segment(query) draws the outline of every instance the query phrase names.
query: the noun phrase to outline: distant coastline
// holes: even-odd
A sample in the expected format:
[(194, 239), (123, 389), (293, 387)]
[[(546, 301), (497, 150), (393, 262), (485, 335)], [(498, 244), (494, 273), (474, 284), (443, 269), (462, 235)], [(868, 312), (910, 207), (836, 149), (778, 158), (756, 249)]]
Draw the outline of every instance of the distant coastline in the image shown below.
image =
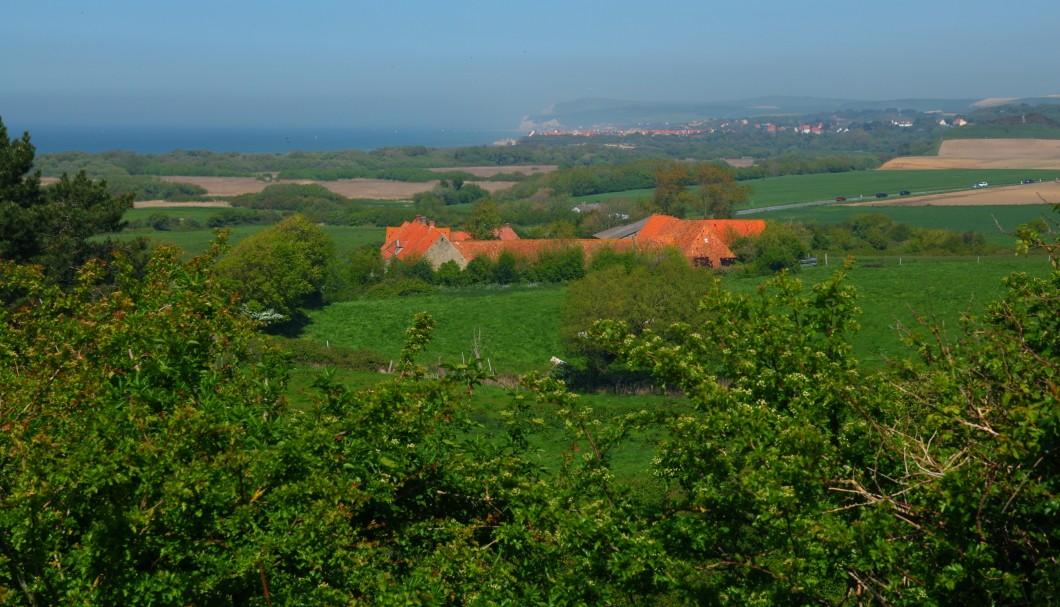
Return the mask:
[(75, 151), (94, 153), (116, 150), (128, 151), (140, 154), (161, 154), (176, 150), (207, 150), (215, 152), (266, 153), (283, 153), (295, 151), (330, 151), (353, 150), (367, 151), (387, 147), (406, 146), (455, 147), (488, 145), (497, 140), (520, 137), (527, 134), (521, 131), (432, 128), (384, 128), (316, 127), (312, 128), (252, 127), (163, 127), (30, 125), (8, 124), (9, 137), (20, 136), (23, 131), (28, 131), (38, 153), (45, 154)]

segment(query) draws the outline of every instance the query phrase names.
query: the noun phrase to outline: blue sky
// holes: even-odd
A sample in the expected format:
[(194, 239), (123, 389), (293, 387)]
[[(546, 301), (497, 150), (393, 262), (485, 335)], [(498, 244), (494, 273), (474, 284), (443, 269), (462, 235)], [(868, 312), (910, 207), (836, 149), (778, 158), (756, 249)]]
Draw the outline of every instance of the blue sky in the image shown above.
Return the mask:
[(7, 124), (275, 125), (290, 126), (402, 126), (514, 128), (522, 117), (555, 102), (591, 97), (654, 101), (719, 101), (767, 95), (794, 95), (857, 99), (1016, 97), (1060, 93), (1060, 51), (1056, 40), (1060, 3), (1053, 0), (829, 1), (745, 0), (741, 2), (589, 0), (517, 2), (465, 0), (290, 1), (190, 0), (163, 2), (116, 0), (6, 0), (0, 32), (0, 115)]

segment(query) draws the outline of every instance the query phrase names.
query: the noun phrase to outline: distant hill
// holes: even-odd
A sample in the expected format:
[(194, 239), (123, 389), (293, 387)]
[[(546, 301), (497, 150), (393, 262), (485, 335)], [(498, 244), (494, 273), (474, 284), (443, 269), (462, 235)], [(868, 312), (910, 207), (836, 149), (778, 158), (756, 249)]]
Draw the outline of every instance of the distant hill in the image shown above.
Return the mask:
[(1030, 98), (958, 99), (919, 98), (886, 100), (858, 100), (787, 96), (767, 96), (749, 99), (715, 102), (648, 102), (595, 98), (585, 98), (557, 103), (541, 112), (524, 116), (520, 130), (557, 128), (574, 129), (606, 125), (621, 126), (679, 124), (700, 121), (760, 116), (806, 115), (849, 111), (899, 109), (923, 112), (938, 111), (947, 114), (960, 114), (995, 105), (1019, 103), (1060, 103), (1060, 95)]

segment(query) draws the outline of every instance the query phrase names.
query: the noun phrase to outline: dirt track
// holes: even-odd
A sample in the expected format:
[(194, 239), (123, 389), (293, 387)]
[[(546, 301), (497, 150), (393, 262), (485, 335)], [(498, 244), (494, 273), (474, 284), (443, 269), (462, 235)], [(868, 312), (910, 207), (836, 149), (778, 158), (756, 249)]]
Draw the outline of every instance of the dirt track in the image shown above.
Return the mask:
[(1060, 203), (1060, 182), (1054, 181), (978, 189), (972, 189), (933, 195), (874, 200), (848, 204), (843, 206), (967, 206), (1053, 204)]
[(1060, 169), (1060, 140), (1026, 139), (965, 139), (944, 141), (940, 147), (938, 156), (917, 156), (896, 158), (884, 164), (880, 170), (984, 169)]

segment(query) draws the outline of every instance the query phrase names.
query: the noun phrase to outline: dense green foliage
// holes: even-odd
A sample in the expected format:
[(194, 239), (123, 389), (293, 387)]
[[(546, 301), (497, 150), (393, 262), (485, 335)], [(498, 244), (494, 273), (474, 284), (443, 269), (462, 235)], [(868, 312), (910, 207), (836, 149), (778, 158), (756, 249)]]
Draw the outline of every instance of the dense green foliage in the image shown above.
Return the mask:
[[(162, 249), (141, 279), (125, 261), (115, 271), (90, 263), (69, 294), (46, 285), (39, 270), (4, 263), (2, 285), (26, 294), (26, 305), (0, 313), (0, 501), (0, 597), (14, 604), (243, 604), (302, 603), (734, 604), (1048, 604), (1060, 589), (1056, 503), (1057, 398), (1060, 260), (1045, 279), (1013, 275), (1006, 295), (952, 340), (928, 326), (910, 335), (922, 358), (880, 375), (859, 370), (848, 346), (858, 309), (842, 271), (809, 292), (784, 276), (752, 294), (730, 294), (711, 281), (697, 313), (686, 323), (604, 323), (590, 334), (624, 360), (688, 396), (685, 412), (637, 412), (603, 422), (558, 382), (531, 378), (512, 399), (503, 436), (483, 437), (472, 432), (465, 402), (481, 378), (478, 364), (452, 364), (437, 378), (412, 361), (427, 349), (434, 320), (418, 315), (395, 359), (396, 376), (371, 390), (355, 393), (323, 376), (315, 396), (295, 411), (284, 400), (285, 367), (257, 345), (253, 330), (211, 276), (209, 258), (180, 265), (174, 251)], [(655, 459), (630, 479), (613, 475), (611, 455), (630, 433), (649, 426), (665, 428)], [(557, 469), (542, 469), (527, 450), (538, 427), (553, 426), (566, 434)], [(1058, 248), (1040, 229), (1022, 232), (1028, 248)], [(118, 276), (110, 291), (96, 288), (107, 273)]]
[(460, 204), (472, 204), (489, 195), (481, 186), (471, 183), (466, 183), (463, 179), (455, 178), (453, 179), (442, 179), (439, 184), (427, 192), (416, 194), (413, 198), (414, 205), (422, 211), (431, 210), (437, 211), (437, 207)]
[(334, 276), (336, 266), (334, 243), (320, 228), (299, 215), (295, 215), (242, 241), (218, 263), (217, 270), (220, 283), (228, 290), (238, 295), (248, 313), (279, 320), (275, 315), (288, 319), (296, 315), (301, 307), (324, 299), (326, 285)]
[[(1045, 605), (1060, 597), (1060, 463), (1060, 240), (1051, 219), (1018, 230), (1018, 248), (1051, 263), (1046, 272), (1011, 274), (998, 298), (954, 323), (926, 316), (898, 325), (916, 356), (880, 370), (860, 364), (854, 346), (862, 319), (889, 326), (899, 313), (885, 275), (931, 300), (947, 285), (930, 268), (862, 274), (866, 297), (852, 287), (859, 269), (808, 268), (821, 283), (809, 288), (785, 273), (762, 284), (692, 268), (681, 257), (646, 258), (606, 251), (588, 261), (564, 250), (539, 265), (572, 279), (562, 329), (569, 349), (609, 373), (626, 372), (684, 396), (655, 409), (600, 413), (555, 377), (500, 378), (513, 390), (503, 401), (479, 388), (494, 368), (521, 371), (545, 366), (545, 353), (559, 353), (560, 287), (495, 287), (397, 299), (391, 290), (464, 279), (510, 283), (533, 276), (519, 258), (475, 259), (463, 273), (414, 261), (394, 267), (395, 282), (381, 281), (377, 247), (357, 250), (339, 267), (326, 231), (295, 215), (245, 241), (219, 263), (220, 245), (184, 264), (177, 250), (161, 246), (142, 271), (126, 257), (75, 264), (64, 289), (44, 269), (0, 260), (0, 360), (0, 603), (23, 605), (517, 604), (522, 605)], [(288, 366), (249, 319), (233, 287), (259, 310), (324, 297), (333, 276), (388, 296), (333, 305), (306, 333), (317, 342), (282, 341), (301, 364), (393, 371), (370, 389), (355, 392), (325, 370), (294, 407), (287, 400)], [(27, 170), (28, 140), (6, 142), (0, 148), (0, 204), (113, 205), (104, 187), (80, 176), (47, 193)], [(882, 216), (862, 215), (836, 227), (873, 249), (915, 232)], [(839, 238), (838, 230), (771, 230), (757, 253), (764, 259), (804, 238)], [(484, 406), (500, 410), (482, 427)], [(48, 260), (42, 252), (17, 261)]]
[[(90, 264), (72, 294), (45, 287), (40, 272), (5, 264), (4, 283), (29, 292), (34, 304), (3, 314), (3, 464), (0, 468), (0, 597), (17, 604), (286, 603), (512, 603), (836, 604), (1048, 603), (1058, 590), (1055, 514), (1056, 381), (1058, 272), (1046, 280), (1014, 276), (1007, 296), (953, 344), (918, 338), (923, 360), (882, 376), (858, 372), (847, 344), (857, 310), (841, 273), (806, 295), (798, 283), (782, 277), (754, 295), (735, 295), (713, 288), (693, 325), (646, 326), (637, 336), (612, 323), (594, 333), (631, 363), (686, 393), (691, 407), (676, 416), (638, 412), (603, 423), (554, 381), (531, 380), (512, 402), (504, 437), (473, 439), (463, 401), (477, 381), (475, 365), (455, 365), (444, 379), (431, 379), (411, 359), (427, 345), (432, 320), (420, 316), (407, 335), (395, 379), (357, 394), (323, 377), (318, 395), (297, 412), (283, 401), (284, 370), (270, 355), (252, 355), (253, 332), (209, 277), (207, 259), (181, 266), (171, 252), (159, 251), (145, 280), (120, 271), (116, 290), (101, 297), (94, 287), (103, 269)], [(668, 436), (634, 485), (611, 474), (611, 455), (631, 429), (662, 424)], [(567, 435), (562, 463), (550, 472), (530, 463), (526, 450), (536, 427), (555, 422)]]
[(132, 206), (131, 196), (114, 197), (109, 193), (105, 182), (93, 182), (81, 171), (72, 178), (63, 173), (57, 183), (42, 188), (39, 172), (31, 172), (36, 151), (27, 132), (19, 139), (9, 140), (6, 128), (0, 120), (0, 258), (24, 263), (31, 262), (45, 266), (49, 279), (62, 284), (69, 284), (78, 266), (91, 258), (104, 256), (121, 247), (119, 242), (92, 240), (96, 234), (119, 231), (122, 227), (122, 213)]
[(113, 196), (130, 195), (136, 200), (163, 200), (179, 202), (201, 200), (206, 197), (207, 191), (203, 187), (193, 184), (168, 181), (151, 176), (137, 176), (116, 175), (107, 177), (108, 190)]
[(755, 296), (733, 296), (717, 289), (703, 301), (708, 322), (686, 327), (675, 342), (674, 329), (631, 337), (617, 327), (604, 327), (600, 339), (611, 340), (635, 367), (648, 368), (689, 396), (696, 410), (669, 423), (672, 435), (654, 467), (670, 488), (661, 502), (656, 532), (670, 554), (691, 565), (684, 582), (694, 594), (727, 604), (885, 603), (890, 604), (987, 603), (1041, 604), (1060, 591), (1056, 551), (1060, 536), (1048, 521), (1058, 490), (1048, 454), (1058, 441), (1056, 297), (1060, 290), (1060, 272), (1047, 279), (1010, 278), (1008, 295), (980, 321), (970, 320), (958, 343), (922, 339), (922, 367), (910, 364), (897, 375), (863, 376), (852, 364), (845, 335), (855, 329), (853, 294), (840, 275), (803, 296), (800, 283), (781, 278)]
[(645, 380), (644, 376), (623, 374), (620, 368), (614, 368), (615, 355), (599, 341), (588, 336), (586, 331), (594, 322), (605, 320), (623, 321), (635, 335), (652, 325), (667, 326), (676, 322), (694, 322), (701, 319), (697, 303), (706, 294), (711, 270), (694, 267), (676, 251), (668, 250), (661, 257), (637, 256), (615, 256), (610, 260), (597, 260), (592, 271), (569, 285), (563, 305), (560, 333), (570, 359), (563, 369), (565, 379), (582, 386), (595, 387), (603, 383), (628, 383)]

